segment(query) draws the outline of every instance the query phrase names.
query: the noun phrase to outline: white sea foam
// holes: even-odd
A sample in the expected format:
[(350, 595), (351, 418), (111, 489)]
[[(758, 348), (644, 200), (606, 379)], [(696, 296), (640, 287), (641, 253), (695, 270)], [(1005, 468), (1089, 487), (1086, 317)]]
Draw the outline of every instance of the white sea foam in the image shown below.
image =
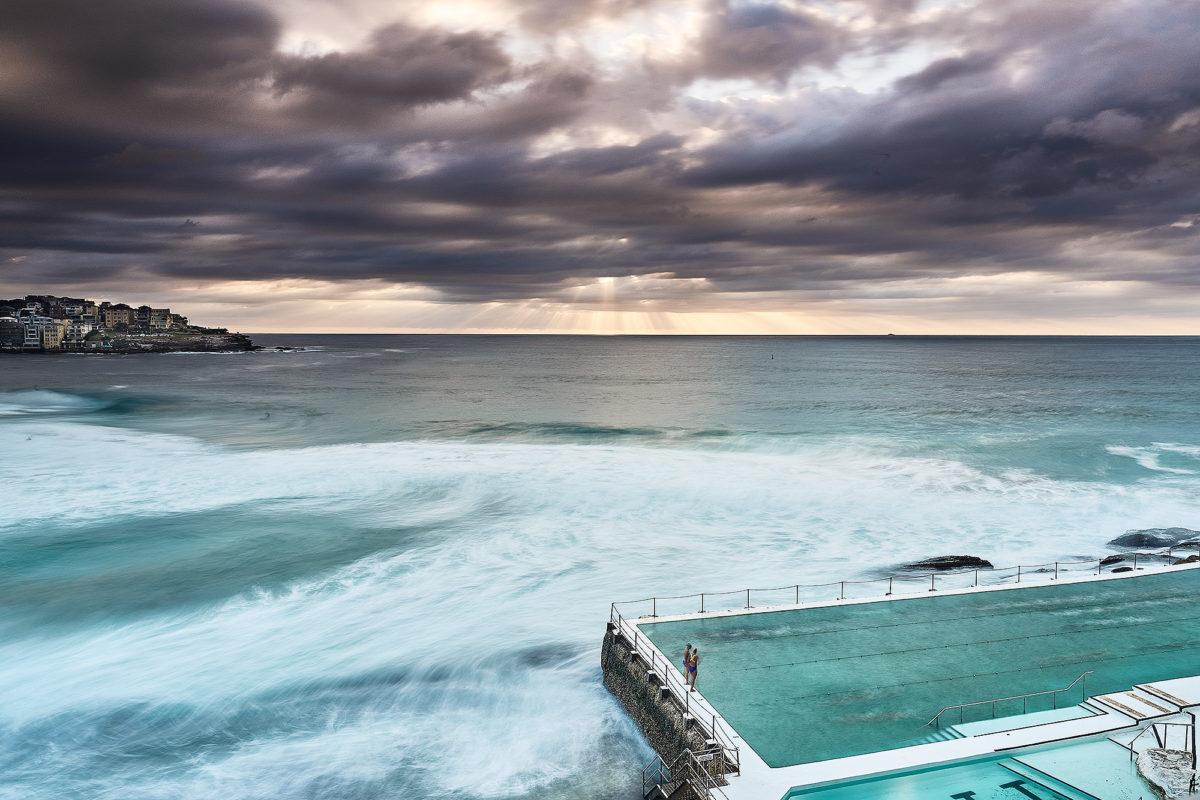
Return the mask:
[(1181, 475), (1196, 475), (1198, 470), (1161, 464), (1162, 458), (1177, 455), (1183, 455), (1194, 461), (1200, 462), (1200, 447), (1171, 443), (1160, 443), (1156, 442), (1146, 447), (1120, 446), (1107, 446), (1107, 451), (1111, 454), (1132, 459), (1145, 469), (1153, 471)]
[(3, 393), (0, 403), (0, 417), (71, 413), (76, 412), (85, 412), (102, 406), (103, 401), (78, 395), (46, 390), (29, 390)]
[[(735, 437), (694, 447), (524, 442), (407, 441), (248, 451), (228, 449), (191, 438), (90, 425), (32, 415), (0, 425), (0, 481), (10, 488), (0, 535), (35, 540), (45, 530), (86, 537), (100, 525), (113, 536), (203, 514), (206, 526), (143, 537), (141, 549), (109, 551), (98, 541), (89, 581), (136, 561), (200, 555), (217, 573), (259, 558), (265, 565), (259, 582), (228, 597), (172, 604), (83, 626), (66, 619), (36, 630), (11, 627), (0, 645), (0, 681), (4, 724), (16, 729), (59, 718), (74, 730), (101, 730), (120, 709), (184, 707), (196, 719), (279, 715), (284, 721), (223, 748), (198, 749), (170, 770), (134, 764), (92, 795), (212, 798), (293, 798), (322, 785), (362, 784), (361, 796), (396, 793), (427, 797), (571, 796), (575, 779), (620, 795), (646, 749), (623, 753), (610, 771), (597, 749), (597, 728), (619, 730), (626, 747), (643, 748), (598, 682), (595, 650), (610, 600), (856, 577), (873, 568), (949, 553), (975, 553), (1001, 566), (1102, 551), (1104, 542), (1123, 530), (1167, 523), (1200, 528), (1200, 503), (1193, 482), (1172, 474), (1124, 484), (1058, 480), (1018, 469), (992, 474), (953, 459), (906, 456), (887, 443), (859, 437), (816, 443)], [(264, 525), (297, 529), (286, 551), (317, 547), (307, 528), (337, 522), (324, 539), (384, 538), (347, 560), (274, 575), (274, 552), (255, 545)], [(58, 775), (79, 767), (70, 752), (54, 751), (34, 768), (52, 791)], [(321, 706), (326, 692), (342, 699)], [(43, 392), (32, 405), (51, 405)], [(379, 683), (356, 690), (354, 680)]]

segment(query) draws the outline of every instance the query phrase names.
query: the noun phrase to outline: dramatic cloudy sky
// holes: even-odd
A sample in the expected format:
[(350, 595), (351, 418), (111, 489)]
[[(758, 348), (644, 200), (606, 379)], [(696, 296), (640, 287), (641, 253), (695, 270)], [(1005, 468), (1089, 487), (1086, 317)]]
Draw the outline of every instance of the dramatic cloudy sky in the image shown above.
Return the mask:
[(740, 2), (736, 0), (3, 0), (0, 4), (0, 296), (44, 291), (173, 306), (199, 321), (247, 330), (504, 330), (756, 333), (1200, 333), (1200, 3), (1193, 0), (869, 0)]

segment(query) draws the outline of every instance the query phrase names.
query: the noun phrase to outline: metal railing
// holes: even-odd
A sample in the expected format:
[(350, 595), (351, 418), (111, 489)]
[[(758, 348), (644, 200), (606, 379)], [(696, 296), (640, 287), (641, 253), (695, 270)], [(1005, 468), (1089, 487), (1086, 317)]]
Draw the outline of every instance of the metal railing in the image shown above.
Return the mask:
[[(815, 584), (801, 584), (655, 597), (613, 603), (614, 613), (623, 612), (633, 616), (686, 615), (719, 611), (746, 610), (759, 606), (779, 607), (814, 602), (860, 600), (906, 593), (932, 592), (941, 589), (960, 589), (1058, 580), (1063, 573), (1099, 575), (1123, 569), (1138, 570), (1152, 562), (1168, 562), (1163, 566), (1171, 566), (1175, 559), (1174, 550), (1188, 551), (1194, 549), (1200, 556), (1200, 542), (1189, 542), (1157, 551), (1119, 553), (1096, 559), (1003, 567), (987, 567), (924, 573), (893, 575), (874, 579), (837, 581)], [(640, 605), (640, 615), (625, 610)]]
[(976, 706), (991, 704), (992, 715), (991, 719), (995, 719), (995, 703), (1017, 700), (1022, 700), (1023, 706), (1022, 713), (1026, 713), (1028, 706), (1027, 702), (1029, 698), (1047, 695), (1053, 695), (1053, 708), (1057, 708), (1057, 695), (1067, 691), (1083, 680), (1082, 694), (1083, 700), (1087, 698), (1086, 691), (1086, 674), (1093, 674), (1094, 670), (1088, 670), (1083, 673), (1063, 689), (1048, 690), (1007, 697), (948, 706), (939, 711), (925, 726), (934, 725), (940, 729), (939, 718), (945, 713), (956, 709), (960, 711), (960, 724), (963, 724), (963, 709)]
[(667, 688), (680, 710), (704, 732), (706, 722), (708, 736), (723, 752), (726, 765), (730, 766), (729, 772), (740, 773), (740, 751), (734, 740), (734, 734), (714, 712), (708, 712), (698, 704), (696, 710), (691, 707), (692, 694), (681, 673), (676, 671), (672, 662), (660, 654), (656, 647), (633, 624), (626, 624), (613, 603), (610, 618), (615, 630), (629, 641), (634, 651), (646, 662), (647, 666), (661, 681), (659, 685)]
[(1191, 714), (1193, 721), (1189, 723), (1155, 722), (1143, 730), (1126, 745), (1121, 745), (1130, 751), (1131, 762), (1136, 756), (1134, 745), (1145, 733), (1154, 732), (1156, 743), (1160, 748), (1167, 748), (1170, 742), (1170, 731), (1175, 728), (1184, 728), (1184, 733), (1182, 750), (1191, 754), (1191, 770), (1197, 770), (1197, 752), (1195, 734), (1195, 715)]
[(659, 788), (663, 797), (668, 797), (682, 784), (687, 782), (699, 796), (712, 800), (714, 796), (729, 799), (714, 776), (703, 766), (714, 754), (710, 752), (703, 752), (698, 756), (689, 749), (685, 749), (668, 765), (658, 755), (642, 770), (642, 786), (643, 798), (649, 798), (655, 787)]

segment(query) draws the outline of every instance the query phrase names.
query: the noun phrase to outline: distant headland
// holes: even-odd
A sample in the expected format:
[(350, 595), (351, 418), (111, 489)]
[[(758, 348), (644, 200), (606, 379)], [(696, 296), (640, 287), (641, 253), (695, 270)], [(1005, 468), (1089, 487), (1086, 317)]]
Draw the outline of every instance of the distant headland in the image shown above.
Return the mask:
[(145, 305), (135, 307), (122, 303), (45, 295), (27, 295), (20, 299), (0, 300), (0, 353), (46, 353), (69, 352), (104, 353), (224, 352), (241, 352), (259, 349), (247, 336), (220, 328), (207, 328), (191, 324), (187, 317), (174, 313), (168, 308), (155, 308)]

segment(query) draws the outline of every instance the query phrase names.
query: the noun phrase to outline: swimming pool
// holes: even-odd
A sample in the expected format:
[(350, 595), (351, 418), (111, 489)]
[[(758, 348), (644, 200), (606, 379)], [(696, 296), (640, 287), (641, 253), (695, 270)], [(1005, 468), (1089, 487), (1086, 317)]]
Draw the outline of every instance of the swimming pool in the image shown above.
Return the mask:
[[(887, 601), (639, 624), (641, 629), (679, 667), (685, 642), (698, 646), (702, 659), (697, 688), (771, 768), (905, 747), (933, 739), (938, 733), (924, 724), (944, 706), (1064, 687), (1088, 669), (1087, 695), (1127, 689), (1135, 684), (1194, 673), (1200, 647), (1199, 571), (1181, 570), (1106, 581), (1051, 584), (955, 595), (936, 595)], [(1069, 694), (998, 704), (996, 714), (1017, 714), (1081, 702), (1082, 683)], [(989, 706), (964, 711), (964, 721), (992, 716)]]
[(1140, 777), (1123, 749), (1104, 738), (1020, 752), (1010, 756), (995, 757), (959, 764), (937, 766), (896, 775), (849, 781), (830, 787), (792, 790), (783, 800), (933, 800), (1096, 800), (1134, 800), (1154, 796), (1151, 786)]

